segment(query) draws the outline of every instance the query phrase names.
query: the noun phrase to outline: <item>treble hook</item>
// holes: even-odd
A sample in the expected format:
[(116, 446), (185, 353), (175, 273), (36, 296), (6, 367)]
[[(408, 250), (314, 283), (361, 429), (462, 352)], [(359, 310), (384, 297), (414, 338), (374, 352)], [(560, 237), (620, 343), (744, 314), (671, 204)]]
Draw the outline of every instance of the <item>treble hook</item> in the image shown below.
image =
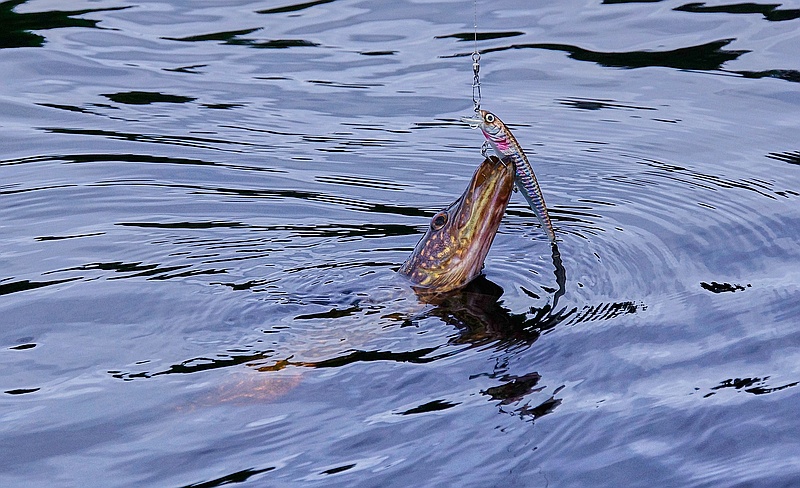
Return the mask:
[(489, 156), (489, 152), (492, 148), (489, 142), (488, 141), (484, 141), (481, 147), (481, 154), (484, 158), (488, 158)]

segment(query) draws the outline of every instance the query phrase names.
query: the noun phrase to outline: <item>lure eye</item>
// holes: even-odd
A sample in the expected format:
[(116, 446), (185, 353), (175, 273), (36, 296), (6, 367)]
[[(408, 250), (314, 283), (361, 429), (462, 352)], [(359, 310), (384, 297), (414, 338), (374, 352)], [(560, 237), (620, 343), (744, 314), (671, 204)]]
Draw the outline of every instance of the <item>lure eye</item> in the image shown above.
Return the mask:
[(435, 215), (431, 221), (430, 225), (432, 230), (437, 231), (441, 229), (447, 223), (448, 219), (448, 215), (444, 210)]
[(485, 122), (490, 124), (494, 122), (495, 122), (496, 118), (492, 113), (486, 113), (484, 117)]

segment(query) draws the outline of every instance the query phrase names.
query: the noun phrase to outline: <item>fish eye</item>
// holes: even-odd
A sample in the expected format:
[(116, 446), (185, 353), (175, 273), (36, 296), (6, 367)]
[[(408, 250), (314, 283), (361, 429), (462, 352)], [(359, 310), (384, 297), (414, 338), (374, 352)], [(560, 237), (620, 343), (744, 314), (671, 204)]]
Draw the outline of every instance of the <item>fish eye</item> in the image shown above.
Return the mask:
[(441, 229), (447, 223), (448, 219), (448, 215), (444, 210), (435, 215), (431, 221), (430, 225), (432, 230), (437, 231)]
[(493, 123), (496, 119), (496, 117), (491, 113), (486, 113), (484, 117), (485, 122), (490, 124)]

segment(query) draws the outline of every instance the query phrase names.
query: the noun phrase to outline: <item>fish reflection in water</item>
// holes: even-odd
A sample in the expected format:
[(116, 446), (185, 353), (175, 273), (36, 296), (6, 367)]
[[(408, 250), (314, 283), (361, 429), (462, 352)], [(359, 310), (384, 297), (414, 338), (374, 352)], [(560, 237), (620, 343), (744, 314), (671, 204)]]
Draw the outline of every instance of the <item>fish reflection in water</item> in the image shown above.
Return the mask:
[[(223, 358), (197, 358), (145, 376), (191, 373), (239, 365), (248, 365), (251, 372), (235, 372), (233, 380), (216, 386), (189, 401), (189, 409), (216, 405), (222, 403), (247, 404), (277, 401), (303, 382), (303, 369), (327, 369), (377, 361), (410, 364), (427, 364), (472, 350), (488, 351), (493, 363), (491, 371), (475, 374), (466, 379), (488, 377), (498, 384), (478, 391), (504, 413), (532, 421), (552, 411), (562, 402), (557, 396), (562, 387), (549, 388), (535, 367), (525, 374), (509, 374), (505, 365), (556, 327), (609, 319), (643, 310), (643, 305), (632, 302), (612, 303), (581, 307), (563, 307), (554, 312), (551, 304), (522, 313), (512, 313), (502, 302), (503, 288), (481, 274), (464, 287), (446, 294), (439, 295), (435, 304), (428, 303), (421, 311), (396, 310), (393, 303), (374, 303), (373, 298), (351, 301), (325, 313), (295, 317), (304, 320), (324, 322), (337, 330), (345, 328), (336, 326), (337, 322), (379, 326), (377, 315), (400, 327), (418, 327), (431, 317), (454, 328), (454, 332), (446, 342), (435, 346), (403, 351), (387, 350), (353, 349), (338, 352), (324, 351), (332, 345), (326, 342), (315, 354), (324, 358), (317, 360), (304, 360), (296, 357), (297, 351), (260, 350)], [(144, 376), (126, 374), (125, 380)], [(420, 413), (415, 410), (403, 414)], [(278, 359), (279, 353), (287, 356)]]

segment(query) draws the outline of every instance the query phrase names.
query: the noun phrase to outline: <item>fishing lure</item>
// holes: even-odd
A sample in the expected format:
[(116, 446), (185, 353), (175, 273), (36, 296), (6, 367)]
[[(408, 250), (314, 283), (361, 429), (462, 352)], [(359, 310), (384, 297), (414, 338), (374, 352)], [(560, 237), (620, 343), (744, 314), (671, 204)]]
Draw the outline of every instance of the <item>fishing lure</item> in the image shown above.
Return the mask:
[(538, 219), (552, 244), (556, 245), (556, 239), (554, 231), (543, 196), (532, 167), (520, 145), (506, 125), (495, 115), (487, 111), (478, 109), (475, 118), (463, 117), (462, 121), (469, 123), (471, 127), (480, 129), (501, 160), (513, 162), (516, 174), (515, 183), (520, 190)]

